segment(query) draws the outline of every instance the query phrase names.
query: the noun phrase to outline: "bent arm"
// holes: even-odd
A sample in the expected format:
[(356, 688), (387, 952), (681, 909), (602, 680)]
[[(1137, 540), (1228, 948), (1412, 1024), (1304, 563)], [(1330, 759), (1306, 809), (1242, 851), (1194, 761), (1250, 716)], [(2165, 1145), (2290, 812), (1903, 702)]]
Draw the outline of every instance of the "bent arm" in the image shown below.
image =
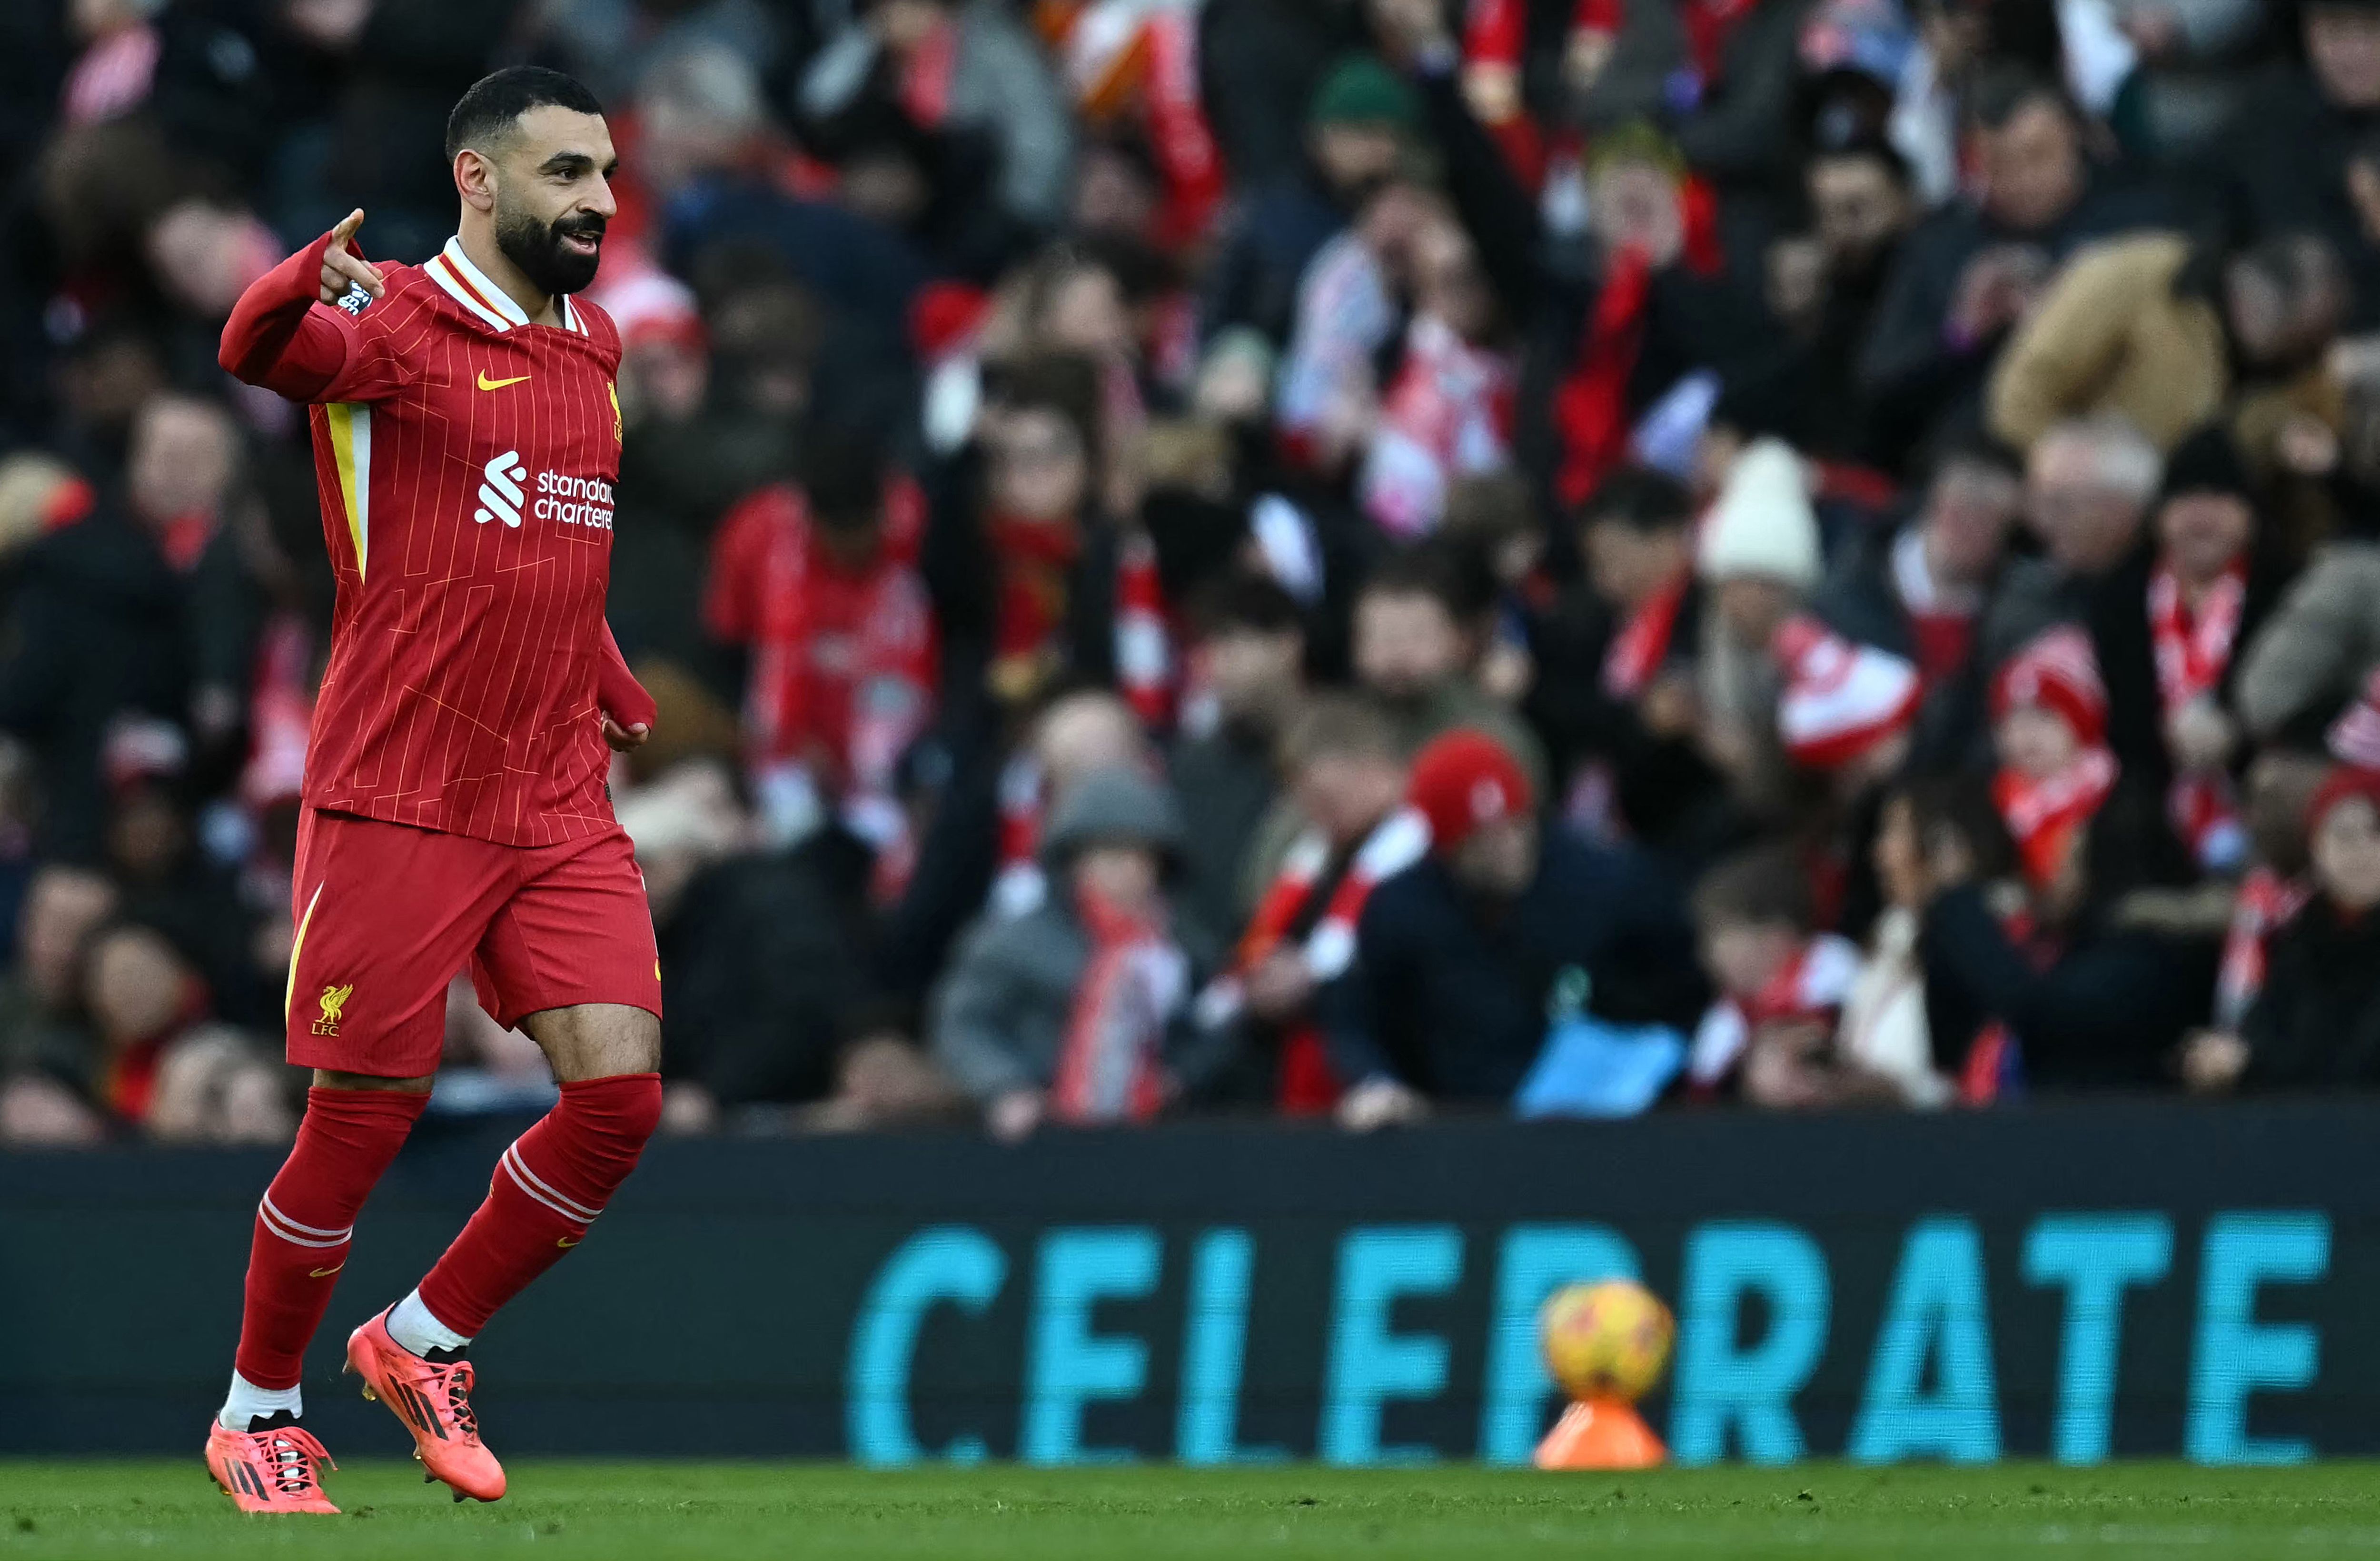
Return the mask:
[(601, 627), (601, 644), (598, 661), (597, 695), (601, 711), (623, 728), (651, 727), (657, 719), (657, 703), (629, 669), (606, 620)]
[(237, 379), (301, 402), (322, 401), (346, 366), (353, 348), (353, 324), (343, 313), (319, 303), (323, 256), (334, 235), (327, 232), (250, 285), (237, 303), (219, 341), (219, 365)]

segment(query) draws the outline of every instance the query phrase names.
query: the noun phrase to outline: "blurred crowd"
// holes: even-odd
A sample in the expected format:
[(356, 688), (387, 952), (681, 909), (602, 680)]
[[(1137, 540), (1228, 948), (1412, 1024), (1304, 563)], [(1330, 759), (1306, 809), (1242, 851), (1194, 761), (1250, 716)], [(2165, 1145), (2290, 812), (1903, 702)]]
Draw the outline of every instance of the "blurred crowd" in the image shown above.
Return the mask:
[[(647, 877), (664, 966), (667, 1125), (688, 1133), (977, 1123), (1002, 1136), (1202, 1111), (1329, 1118), (1360, 1130), (1447, 1111), (1609, 1116), (1697, 1105), (1954, 1107), (2072, 1090), (2330, 1090), (2380, 1083), (2380, 0), (22, 0), (0, 12), (0, 909), (16, 936), (0, 996), (0, 1143), (285, 1139), (303, 1082), (281, 1063), (296, 803), (333, 594), (302, 417), (216, 369), (215, 338), (242, 287), (358, 205), (369, 258), (420, 261), (453, 227), (443, 118), (475, 78), (506, 62), (569, 69), (604, 98), (623, 167), (596, 287), (625, 343), (610, 621), (662, 714), (612, 788)], [(455, 984), (438, 1110), (518, 1110), (552, 1089), (537, 1052)]]

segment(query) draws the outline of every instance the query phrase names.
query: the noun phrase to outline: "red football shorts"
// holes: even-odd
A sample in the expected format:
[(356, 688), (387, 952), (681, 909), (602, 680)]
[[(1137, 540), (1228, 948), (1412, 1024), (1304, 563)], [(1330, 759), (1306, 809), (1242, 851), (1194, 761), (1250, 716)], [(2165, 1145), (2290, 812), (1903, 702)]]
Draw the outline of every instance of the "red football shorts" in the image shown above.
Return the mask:
[(516, 848), (454, 834), (310, 810), (300, 823), (293, 889), (295, 937), (285, 1004), (287, 1056), (291, 1064), (380, 1077), (410, 1078), (435, 1072), (443, 1051), (447, 985), (468, 965), (482, 1007), (507, 1028), (538, 1010), (593, 1003), (623, 1004), (662, 1013), (656, 939), (641, 875), (626, 834), (618, 827), (550, 848)]

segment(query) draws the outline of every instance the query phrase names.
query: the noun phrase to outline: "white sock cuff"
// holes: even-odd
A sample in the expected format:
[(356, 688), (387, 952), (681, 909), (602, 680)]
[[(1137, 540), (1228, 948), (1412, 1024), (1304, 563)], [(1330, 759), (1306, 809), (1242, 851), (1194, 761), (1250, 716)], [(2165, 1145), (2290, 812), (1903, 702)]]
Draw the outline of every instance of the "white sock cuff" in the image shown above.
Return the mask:
[(472, 1335), (462, 1335), (437, 1319), (423, 1303), (418, 1287), (395, 1305), (388, 1314), (387, 1325), (390, 1335), (400, 1347), (417, 1355), (425, 1355), (432, 1348), (456, 1349), (469, 1345)]
[(285, 1409), (294, 1416), (302, 1415), (301, 1388), (273, 1389), (258, 1386), (235, 1371), (232, 1374), (226, 1399), (218, 1415), (219, 1423), (229, 1429), (245, 1433), (253, 1418), (267, 1418)]

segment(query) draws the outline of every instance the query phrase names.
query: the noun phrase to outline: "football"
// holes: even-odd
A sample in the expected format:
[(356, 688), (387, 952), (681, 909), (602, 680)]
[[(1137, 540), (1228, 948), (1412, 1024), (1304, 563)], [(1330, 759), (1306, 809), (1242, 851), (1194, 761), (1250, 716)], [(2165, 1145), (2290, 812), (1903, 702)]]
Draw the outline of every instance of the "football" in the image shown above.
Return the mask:
[(1543, 1353), (1553, 1379), (1572, 1400), (1596, 1398), (1633, 1402), (1653, 1387), (1668, 1364), (1675, 1326), (1670, 1310), (1644, 1286), (1626, 1279), (1565, 1286), (1548, 1299), (1538, 1316)]

